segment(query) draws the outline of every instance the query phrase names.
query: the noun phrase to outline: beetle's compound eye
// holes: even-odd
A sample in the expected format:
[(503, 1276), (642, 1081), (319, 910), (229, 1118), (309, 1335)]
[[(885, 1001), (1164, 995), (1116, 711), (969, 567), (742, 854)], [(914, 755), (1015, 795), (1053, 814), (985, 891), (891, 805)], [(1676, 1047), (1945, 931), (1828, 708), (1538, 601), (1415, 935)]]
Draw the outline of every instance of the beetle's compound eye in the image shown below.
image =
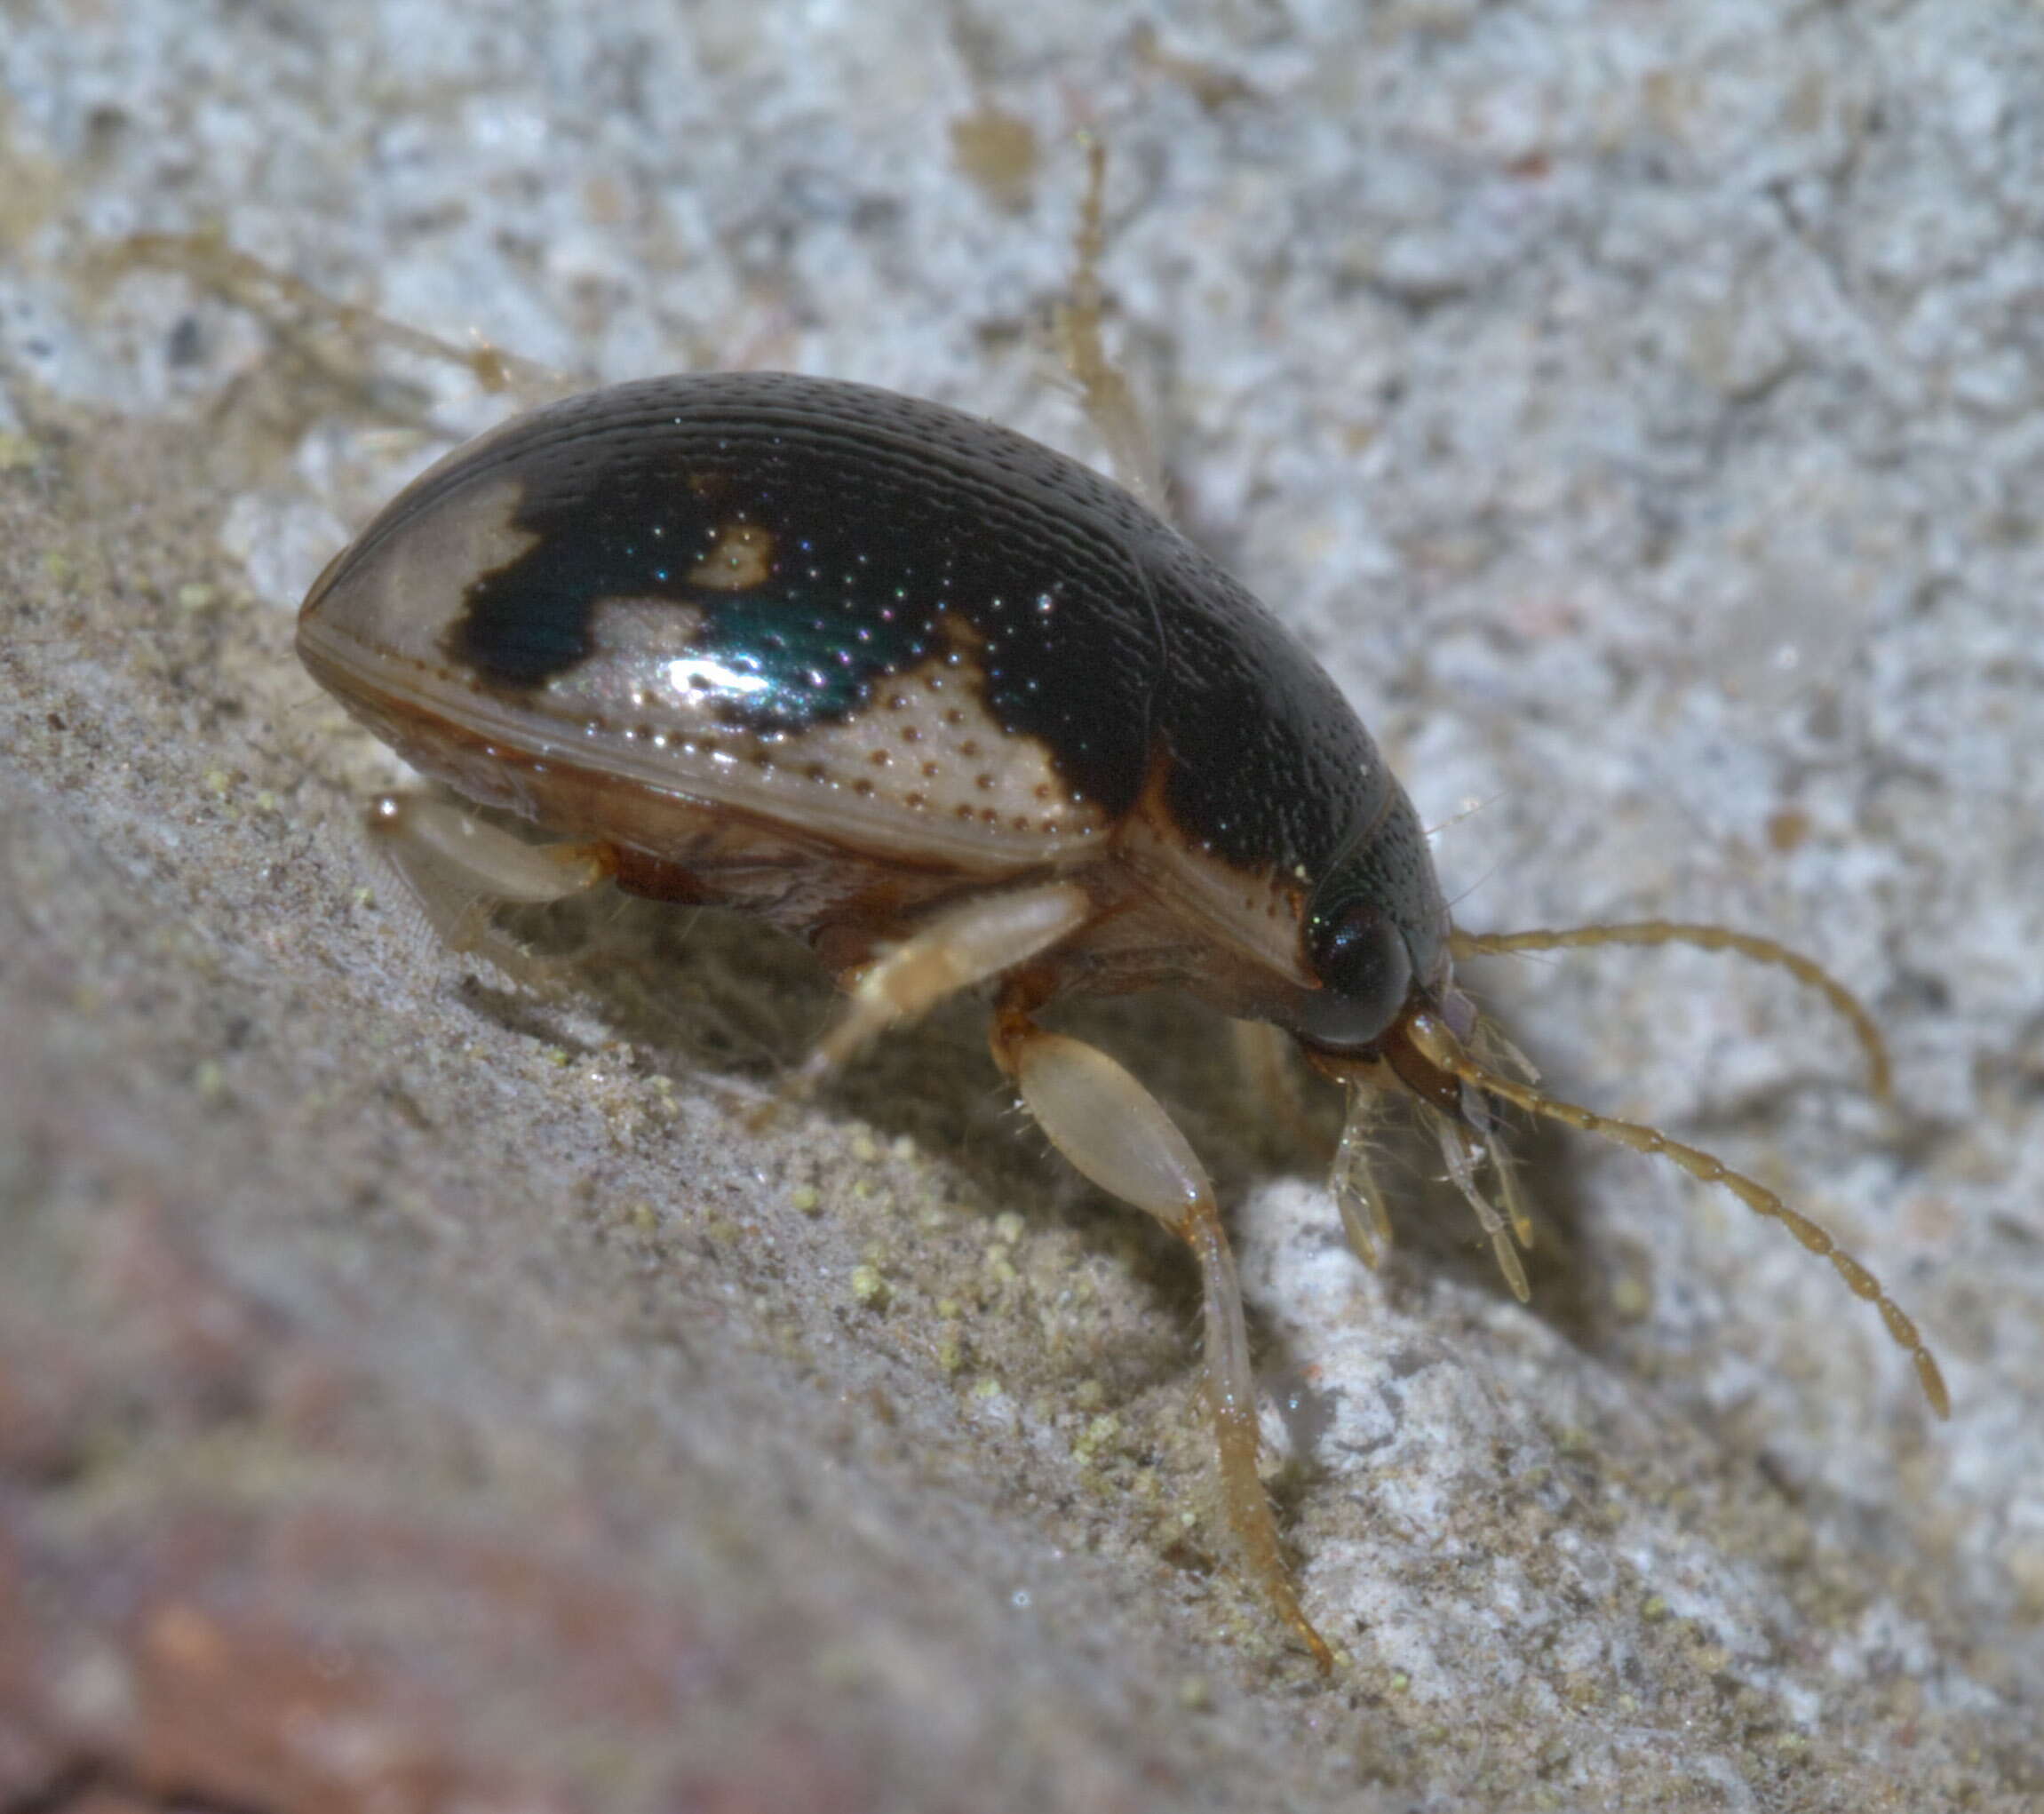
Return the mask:
[(1314, 1041), (1335, 1048), (1358, 1048), (1376, 1039), (1394, 1021), (1407, 999), (1414, 974), (1405, 940), (1401, 931), (1367, 902), (1354, 901), (1311, 914), (1307, 933), (1310, 963), (1325, 989), (1313, 998), (1305, 1032)]

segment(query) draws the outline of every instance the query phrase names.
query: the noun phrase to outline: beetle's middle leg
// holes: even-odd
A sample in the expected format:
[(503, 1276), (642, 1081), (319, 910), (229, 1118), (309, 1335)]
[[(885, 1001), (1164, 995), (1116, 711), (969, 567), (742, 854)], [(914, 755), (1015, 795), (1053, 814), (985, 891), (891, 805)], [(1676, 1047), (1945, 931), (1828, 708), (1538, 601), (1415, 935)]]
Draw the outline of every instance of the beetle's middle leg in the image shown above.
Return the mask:
[(1024, 971), (1009, 978), (997, 1005), (990, 1038), (996, 1062), (1014, 1079), (1029, 1110), (1052, 1142), (1077, 1169), (1104, 1191), (1151, 1214), (1189, 1245), (1200, 1268), (1203, 1293), (1206, 1391), (1216, 1437), (1220, 1476), (1228, 1522), (1253, 1577), (1326, 1673), (1332, 1655), (1301, 1609), (1279, 1549), (1275, 1521), (1258, 1470), (1258, 1414), (1238, 1280), (1211, 1184), (1191, 1146), (1155, 1097), (1115, 1060), (1083, 1041), (1038, 1028), (1032, 1016), (1046, 993), (1042, 975)]
[(932, 919), (856, 973), (847, 1009), (760, 1112), (763, 1119), (787, 1099), (799, 1097), (887, 1029), (915, 1020), (944, 998), (1026, 962), (1084, 926), (1097, 910), (1084, 887), (1070, 882), (1041, 884), (973, 897)]

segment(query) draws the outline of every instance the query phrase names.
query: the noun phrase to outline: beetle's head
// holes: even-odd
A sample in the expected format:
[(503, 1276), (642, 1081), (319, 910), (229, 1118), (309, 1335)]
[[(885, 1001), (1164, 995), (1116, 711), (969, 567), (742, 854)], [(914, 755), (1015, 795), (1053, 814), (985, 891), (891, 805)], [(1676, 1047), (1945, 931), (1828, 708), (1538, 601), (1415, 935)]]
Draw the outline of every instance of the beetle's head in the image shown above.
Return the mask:
[(1409, 1036), (1415, 1017), (1430, 1016), (1463, 1039), (1475, 1029), (1475, 1008), (1453, 985), (1449, 920), (1424, 836), (1409, 803), (1400, 792), (1378, 821), (1332, 864), (1308, 899), (1302, 930), (1304, 958), (1318, 987), (1304, 998), (1293, 1030), (1310, 1060), (1324, 1072), (1343, 1082), (1380, 1075), (1387, 1064), (1407, 1086), (1451, 1114), (1461, 1115), (1463, 1093), (1459, 1082), (1428, 1061)]

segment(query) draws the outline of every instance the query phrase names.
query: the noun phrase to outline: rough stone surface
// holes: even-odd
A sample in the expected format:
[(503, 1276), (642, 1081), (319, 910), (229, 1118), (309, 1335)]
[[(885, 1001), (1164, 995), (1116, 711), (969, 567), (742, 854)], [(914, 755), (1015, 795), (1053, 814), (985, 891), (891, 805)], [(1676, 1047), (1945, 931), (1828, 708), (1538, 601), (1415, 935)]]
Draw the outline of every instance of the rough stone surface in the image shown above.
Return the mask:
[[(1078, 4), (245, 5), (6, 0), (0, 30), (0, 1805), (364, 1809), (2013, 1809), (2044, 1799), (2044, 1031), (2040, 632), (2044, 629), (2044, 17), (2012, 4), (1172, 6), (1139, 26)], [(411, 469), (546, 386), (410, 337), (503, 349), (573, 383), (712, 363), (799, 367), (930, 394), (1096, 454), (1049, 348), (1091, 125), (1111, 149), (1110, 332), (1157, 426), (1185, 521), (1300, 630), (1356, 701), (1420, 802), (1461, 919), (1478, 927), (1661, 914), (1733, 922), (1804, 945), (1865, 993), (1895, 1043), (1899, 1107), (1868, 1102), (1843, 1029), (1775, 974), (1694, 953), (1619, 953), (1483, 967), (1483, 997), (1562, 1093), (1664, 1122), (1781, 1187), (1874, 1267), (1943, 1356), (1957, 1414), (1937, 1424), (1871, 1313), (1776, 1228), (1636, 1157), (1545, 1134), (1523, 1142), (1543, 1237), (1522, 1309), (1412, 1152), (1396, 1258), (1370, 1275), (1346, 1255), (1308, 1156), (1273, 1138), (1190, 1008), (1136, 1001), (1080, 1016), (1175, 1105), (1232, 1198), (1266, 1370), (1295, 1459), (1281, 1486), (1308, 1607), (1346, 1657), (1324, 1687), (1216, 1559), (1191, 1351), (1191, 1279), (1160, 1238), (1078, 1187), (1008, 1111), (967, 1006), (903, 1038), (767, 1135), (743, 1110), (829, 1011), (804, 956), (752, 927), (632, 910), (529, 927), (545, 987), (439, 951), (362, 844), (357, 802), (393, 770), (294, 665), (290, 610), (321, 561)]]

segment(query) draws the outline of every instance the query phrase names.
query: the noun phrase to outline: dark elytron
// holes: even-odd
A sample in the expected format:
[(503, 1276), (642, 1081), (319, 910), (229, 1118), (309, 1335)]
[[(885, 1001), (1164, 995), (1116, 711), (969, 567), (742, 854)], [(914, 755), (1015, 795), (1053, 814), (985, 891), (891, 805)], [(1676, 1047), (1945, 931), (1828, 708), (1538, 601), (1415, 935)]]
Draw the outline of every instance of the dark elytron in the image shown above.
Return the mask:
[[(542, 686), (592, 652), (592, 614), (605, 599), (672, 600), (697, 623), (691, 648), (748, 682), (717, 704), (725, 721), (770, 733), (857, 715), (886, 679), (961, 645), (1003, 729), (1040, 740), (1069, 788), (1116, 818), (1133, 808), (1158, 760), (1171, 816), (1187, 838), (1250, 872), (1302, 871), (1313, 880), (1374, 828), (1377, 856), (1423, 867), (1424, 847), (1406, 806), (1365, 733), (1331, 682), (1254, 599), (1162, 521), (1086, 468), (999, 426), (877, 389), (780, 374), (711, 374), (626, 385), (536, 413), (415, 494), (406, 517), (423, 513), (446, 489), (513, 473), (520, 484), (515, 526), (536, 539), (522, 554), (472, 583), (446, 650), (489, 685), (515, 694)], [(714, 552), (739, 534), (764, 564), (744, 585), (704, 571)]]

